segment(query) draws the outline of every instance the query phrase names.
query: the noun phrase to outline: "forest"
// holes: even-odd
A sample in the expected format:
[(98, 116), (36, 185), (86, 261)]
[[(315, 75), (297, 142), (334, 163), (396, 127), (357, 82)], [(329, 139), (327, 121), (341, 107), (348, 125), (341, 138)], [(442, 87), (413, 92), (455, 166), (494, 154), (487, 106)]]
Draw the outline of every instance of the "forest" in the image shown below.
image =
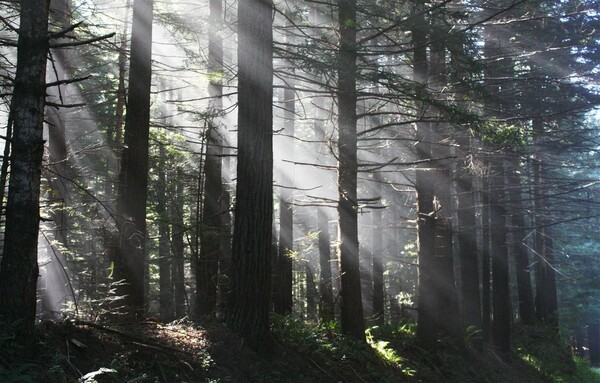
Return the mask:
[(600, 4), (594, 0), (157, 0), (0, 0), (0, 382), (98, 383), (171, 382), (600, 382)]

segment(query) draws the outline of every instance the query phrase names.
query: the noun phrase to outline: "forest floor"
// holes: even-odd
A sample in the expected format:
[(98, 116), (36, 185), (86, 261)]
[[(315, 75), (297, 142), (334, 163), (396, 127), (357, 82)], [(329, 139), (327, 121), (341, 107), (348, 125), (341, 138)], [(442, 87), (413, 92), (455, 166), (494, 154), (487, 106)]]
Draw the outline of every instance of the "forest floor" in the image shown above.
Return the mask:
[(369, 344), (358, 343), (340, 335), (335, 325), (316, 327), (285, 318), (275, 318), (273, 329), (273, 352), (267, 355), (258, 355), (248, 348), (243, 341), (222, 324), (214, 320), (197, 323), (182, 321), (165, 324), (152, 321), (113, 325), (73, 320), (58, 322), (44, 322), (38, 326), (36, 351), (25, 358), (22, 351), (11, 349), (9, 339), (0, 337), (0, 382), (81, 383), (108, 383), (259, 382), (491, 382), (495, 383), (508, 382), (560, 382), (585, 383), (600, 382), (600, 375), (594, 372), (579, 359), (574, 360), (566, 347), (540, 330), (522, 327), (516, 329), (513, 355), (510, 361), (505, 362), (473, 336), (466, 347), (459, 348), (446, 341), (440, 342), (436, 350), (423, 350), (417, 346), (414, 337), (414, 325), (407, 324), (393, 328), (372, 329), (368, 333)]

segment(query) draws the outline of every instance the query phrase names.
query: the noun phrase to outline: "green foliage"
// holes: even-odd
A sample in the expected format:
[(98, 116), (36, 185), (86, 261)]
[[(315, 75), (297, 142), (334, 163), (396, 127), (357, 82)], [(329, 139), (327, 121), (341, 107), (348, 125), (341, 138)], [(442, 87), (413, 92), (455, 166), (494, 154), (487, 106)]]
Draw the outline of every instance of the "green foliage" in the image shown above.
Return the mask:
[(489, 121), (481, 124), (479, 127), (479, 134), (484, 141), (492, 144), (500, 148), (511, 150), (517, 150), (525, 144), (525, 132), (524, 127)]
[(400, 356), (394, 349), (390, 347), (390, 341), (379, 340), (374, 337), (374, 332), (380, 328), (376, 326), (366, 330), (366, 339), (370, 346), (375, 350), (377, 354), (386, 364), (400, 369), (405, 376), (414, 376), (416, 372), (412, 367), (406, 365), (406, 359)]
[(10, 326), (0, 319), (0, 382), (5, 383), (37, 383), (41, 382), (50, 383), (68, 383), (67, 376), (62, 367), (65, 358), (62, 354), (44, 348), (42, 344), (36, 344), (29, 348), (24, 348), (24, 346), (17, 343), (11, 333)]
[[(389, 340), (383, 340), (378, 337), (382, 330), (377, 327), (367, 330), (367, 344), (341, 334), (339, 322), (327, 322), (317, 326), (308, 325), (302, 322), (289, 317), (275, 317), (272, 331), (276, 340), (294, 349), (305, 357), (309, 358), (322, 369), (331, 373), (337, 380), (350, 381), (357, 381), (359, 374), (365, 381), (382, 382), (393, 382), (410, 380), (416, 373), (415, 368), (394, 349), (390, 345)], [(411, 338), (413, 334), (409, 327), (402, 327), (398, 334), (409, 334)], [(363, 367), (366, 371), (356, 371)]]
[(543, 375), (548, 381), (558, 383), (587, 383), (600, 381), (600, 374), (590, 368), (589, 363), (581, 358), (572, 356), (567, 346), (553, 330), (534, 327), (524, 327), (519, 329), (514, 338), (514, 348), (517, 355), (526, 363), (533, 367)]
[(463, 341), (465, 345), (468, 349), (472, 349), (478, 345), (481, 345), (484, 340), (483, 331), (476, 326), (471, 325), (466, 328)]

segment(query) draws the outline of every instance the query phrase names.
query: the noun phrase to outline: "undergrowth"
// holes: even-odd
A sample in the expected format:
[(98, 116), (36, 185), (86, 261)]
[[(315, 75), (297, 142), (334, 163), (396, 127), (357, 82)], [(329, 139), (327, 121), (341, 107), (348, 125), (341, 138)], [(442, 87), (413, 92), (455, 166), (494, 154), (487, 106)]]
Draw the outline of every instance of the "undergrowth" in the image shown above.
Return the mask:
[[(482, 340), (474, 340), (475, 332), (467, 332), (462, 345), (448, 338), (439, 339), (435, 347), (423, 350), (417, 342), (414, 323), (408, 322), (393, 326), (372, 327), (366, 331), (366, 343), (343, 335), (337, 322), (313, 325), (288, 317), (274, 317), (272, 328), (274, 352), (270, 355), (259, 355), (248, 349), (242, 340), (220, 323), (175, 326), (166, 333), (162, 324), (145, 325), (135, 339), (124, 337), (120, 334), (109, 334), (90, 327), (75, 327), (67, 322), (38, 326), (33, 349), (27, 350), (17, 345), (5, 326), (0, 326), (0, 383), (90, 383), (99, 381), (112, 383), (193, 382), (279, 382), (307, 383), (318, 382), (380, 382), (384, 383), (421, 382), (468, 383), (484, 382), (571, 383), (600, 383), (600, 374), (590, 367), (586, 360), (572, 356), (567, 346), (555, 332), (535, 327), (515, 326), (512, 360), (501, 360), (494, 350)], [(168, 334), (178, 337), (166, 344), (157, 343)], [(202, 336), (207, 344), (197, 347), (193, 346)], [(208, 342), (212, 336), (215, 342)]]
[[(376, 327), (367, 331), (366, 336), (367, 344), (343, 335), (337, 322), (330, 322), (318, 326), (306, 324), (300, 321), (287, 317), (276, 317), (273, 326), (273, 335), (277, 342), (293, 348), (299, 353), (310, 360), (313, 365), (325, 372), (334, 381), (402, 382), (410, 382), (415, 381), (416, 367), (414, 363), (403, 356), (390, 346), (390, 342), (380, 337), (382, 331), (392, 331), (387, 327), (383, 330)], [(398, 332), (407, 331), (408, 338), (412, 337), (411, 331), (408, 326)]]
[(536, 369), (547, 381), (555, 383), (600, 383), (600, 373), (591, 369), (588, 361), (577, 356), (573, 357), (562, 339), (552, 329), (529, 326), (521, 326), (516, 328), (514, 339), (514, 348), (516, 355), (526, 363)]

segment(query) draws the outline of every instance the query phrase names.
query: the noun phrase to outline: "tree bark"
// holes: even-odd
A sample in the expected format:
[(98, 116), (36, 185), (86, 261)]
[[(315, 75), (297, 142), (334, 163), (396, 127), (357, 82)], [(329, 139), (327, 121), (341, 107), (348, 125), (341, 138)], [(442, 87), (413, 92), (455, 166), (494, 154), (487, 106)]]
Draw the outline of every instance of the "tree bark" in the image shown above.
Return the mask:
[(228, 325), (258, 351), (268, 351), (270, 344), (269, 316), (271, 301), (271, 251), (273, 204), (273, 193), (272, 100), (273, 96), (272, 35), (272, 2), (268, 0), (249, 0), (238, 3), (238, 153), (236, 199), (232, 255), (230, 306), (227, 321)]
[(535, 250), (536, 292), (535, 307), (536, 305), (536, 314), (539, 321), (556, 329), (558, 328), (557, 297), (554, 266), (554, 256), (552, 239), (548, 222), (546, 207), (547, 201), (544, 191), (544, 180), (546, 171), (545, 167), (544, 144), (543, 140), (544, 134), (544, 129), (543, 122), (538, 118), (534, 118), (532, 122), (535, 142), (537, 146), (533, 165), (534, 169), (534, 201), (535, 229), (534, 246)]
[(340, 246), (339, 250), (341, 282), (341, 318), (342, 332), (361, 340), (365, 340), (359, 257), (357, 203), (357, 159), (356, 66), (357, 53), (356, 28), (356, 0), (340, 0), (338, 7), (340, 27), (340, 47), (338, 61), (338, 125), (339, 129), (338, 146), (339, 152), (338, 175), (338, 203)]
[[(171, 269), (172, 259), (170, 249), (170, 238), (169, 217), (166, 204), (167, 198), (167, 180), (164, 162), (159, 160), (157, 172), (158, 174), (157, 191), (157, 203), (156, 208), (159, 221), (159, 257), (158, 261), (159, 271), (159, 305), (160, 319), (165, 323), (173, 320), (173, 315), (172, 274)], [(163, 160), (166, 156), (164, 148), (161, 144), (159, 147), (159, 157)]]
[(458, 132), (457, 141), (460, 147), (460, 159), (457, 166), (457, 192), (458, 208), (457, 212), (458, 238), (458, 250), (460, 265), (462, 308), (462, 324), (465, 329), (471, 326), (478, 328), (482, 327), (481, 300), (479, 281), (479, 269), (476, 238), (476, 222), (474, 200), (473, 176), (470, 172), (471, 150), (470, 138), (466, 133)]
[(532, 325), (535, 321), (535, 310), (529, 266), (530, 264), (528, 250), (525, 244), (526, 233), (525, 232), (525, 220), (523, 214), (523, 207), (521, 195), (521, 184), (518, 172), (519, 162), (519, 157), (516, 156), (508, 161), (508, 170), (509, 195), (510, 201), (514, 256), (515, 260), (518, 297), (520, 319), (523, 324)]
[[(434, 181), (433, 185), (434, 193), (434, 208), (432, 212), (435, 219), (435, 253), (432, 274), (437, 276), (437, 288), (431, 293), (435, 295), (438, 326), (446, 335), (453, 336), (457, 339), (462, 339), (460, 328), (460, 317), (454, 269), (453, 229), (452, 215), (453, 211), (451, 193), (454, 187), (452, 176), (452, 161), (446, 158), (451, 157), (450, 146), (451, 134), (448, 123), (443, 122), (433, 122), (431, 128), (431, 137), (433, 138), (431, 148), (431, 157), (435, 162)], [(429, 85), (434, 95), (442, 93), (447, 85), (446, 74), (446, 49), (444, 41), (445, 31), (444, 25), (434, 19), (431, 31)], [(435, 106), (430, 106), (428, 113), (435, 119), (444, 120), (443, 113)]]
[[(484, 177), (481, 182), (482, 184), (481, 189), (481, 213), (482, 247), (481, 251), (482, 273), (482, 332), (486, 340), (491, 340), (491, 267), (490, 263), (491, 259), (491, 248), (490, 199), (490, 186), (489, 177)], [(487, 155), (484, 155), (486, 167), (490, 164), (487, 159)]]
[(122, 292), (125, 297), (125, 309), (129, 314), (144, 315), (144, 272), (146, 268), (146, 209), (148, 182), (148, 158), (150, 107), (152, 33), (153, 0), (134, 0), (133, 13), (128, 100), (125, 127), (124, 147), (122, 153), (119, 177), (118, 210), (121, 222), (119, 226), (120, 236), (120, 244), (116, 267), (122, 268), (125, 279)]
[(12, 139), (11, 168), (8, 190), (8, 201), (6, 207), (6, 221), (3, 254), (0, 271), (0, 314), (6, 322), (15, 326), (14, 330), (18, 341), (23, 344), (32, 342), (36, 308), (36, 290), (38, 274), (37, 252), (40, 215), (39, 205), (42, 159), (44, 150), (43, 131), (44, 111), (46, 90), (45, 86), (46, 64), (48, 49), (48, 26), (49, 2), (45, 0), (21, 0), (21, 4), (17, 59), (17, 70), (14, 82), (11, 110), (14, 131)]
[(327, 213), (324, 209), (320, 208), (318, 211), (318, 229), (319, 231), (318, 240), (320, 267), (319, 292), (320, 292), (319, 314), (321, 322), (334, 321), (334, 310), (333, 287), (331, 264), (331, 244), (329, 228), (329, 221)]
[[(293, 187), (294, 181), (293, 170), (290, 174), (280, 174), (280, 181), (281, 185), (279, 202), (280, 224), (278, 250), (277, 277), (278, 275), (277, 298), (275, 304), (275, 312), (282, 315), (286, 315), (292, 313), (293, 299), (292, 295), (293, 241), (294, 209), (293, 208), (293, 192), (285, 186), (289, 186)], [(288, 141), (290, 145), (285, 145), (288, 160), (294, 161), (294, 144), (293, 139), (294, 133), (295, 111), (295, 94), (293, 88), (293, 80), (288, 78), (286, 87), (284, 91), (284, 137), (280, 138)]]
[(307, 302), (306, 304), (307, 308), (307, 320), (315, 324), (318, 320), (318, 312), (317, 308), (318, 294), (316, 284), (315, 284), (313, 268), (310, 261), (307, 261), (305, 267), (307, 286), (306, 296)]
[[(434, 347), (439, 330), (436, 309), (436, 300), (437, 276), (433, 274), (435, 258), (435, 237), (434, 196), (434, 179), (431, 169), (425, 164), (421, 164), (416, 173), (418, 250), (418, 261), (419, 265), (417, 303), (418, 308), (417, 331), (416, 336), (420, 343), (426, 347)], [(419, 116), (424, 113), (425, 109), (423, 100), (428, 69), (427, 54), (427, 26), (424, 17), (421, 12), (423, 5), (421, 1), (416, 1), (414, 13), (417, 15), (412, 28), (413, 70), (413, 79), (416, 85), (416, 103)], [(430, 124), (423, 122), (416, 122), (416, 150), (417, 158), (423, 160), (431, 160), (431, 135)]]
[(511, 345), (511, 319), (512, 313), (510, 301), (509, 276), (506, 215), (504, 171), (504, 161), (498, 157), (492, 167), (491, 184), (491, 189), (494, 196), (491, 200), (491, 209), (490, 213), (491, 225), (493, 233), (491, 245), (492, 253), (492, 289), (493, 293), (492, 302), (493, 318), (491, 332), (493, 345), (498, 349), (504, 359), (510, 359)]
[(173, 255), (172, 273), (175, 305), (175, 318), (181, 318), (187, 314), (186, 305), (185, 272), (184, 239), (185, 228), (183, 220), (184, 200), (184, 186), (181, 180), (183, 172), (181, 168), (177, 168), (177, 179), (181, 181), (175, 184), (174, 197), (172, 205), (172, 231), (171, 248)]
[(210, 11), (209, 26), (209, 55), (208, 70), (210, 79), (208, 90), (211, 98), (209, 107), (216, 115), (210, 120), (207, 135), (207, 145), (205, 165), (204, 199), (202, 215), (203, 219), (203, 229), (201, 233), (199, 255), (199, 261), (197, 267), (196, 280), (196, 315), (203, 316), (213, 314), (217, 308), (217, 298), (219, 274), (219, 260), (223, 258), (223, 252), (221, 239), (224, 235), (224, 218), (222, 201), (225, 192), (222, 176), (223, 141), (221, 136), (218, 113), (222, 113), (223, 105), (222, 99), (223, 93), (223, 39), (220, 34), (223, 27), (223, 7), (222, 0), (209, 0)]
[(382, 219), (382, 213), (380, 209), (375, 209), (372, 213), (372, 232), (373, 280), (373, 291), (372, 300), (374, 325), (383, 326), (385, 317), (384, 306), (384, 295), (385, 297), (384, 286), (383, 237), (383, 229), (378, 225), (381, 225)]

